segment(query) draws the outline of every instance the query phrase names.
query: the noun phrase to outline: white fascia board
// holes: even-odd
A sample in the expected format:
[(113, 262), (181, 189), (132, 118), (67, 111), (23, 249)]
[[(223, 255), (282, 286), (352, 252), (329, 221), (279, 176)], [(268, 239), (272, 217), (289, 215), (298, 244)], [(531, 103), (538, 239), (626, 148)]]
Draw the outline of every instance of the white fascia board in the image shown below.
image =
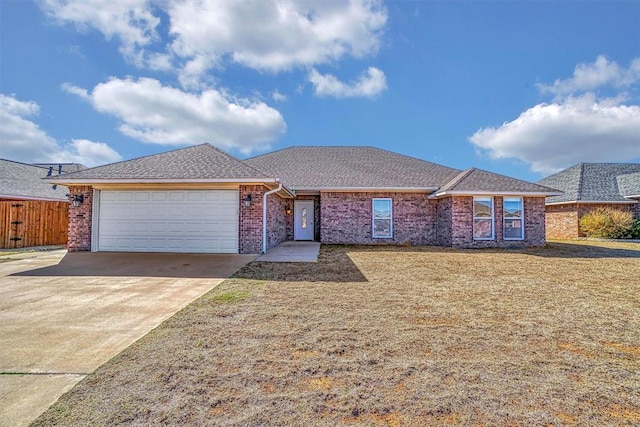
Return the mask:
[(0, 199), (7, 198), (5, 199), (10, 199), (18, 201), (21, 200), (37, 201), (39, 200), (44, 201), (48, 201), (69, 202), (69, 200), (65, 198), (64, 199), (58, 198), (36, 197), (25, 196), (13, 195), (0, 194)]
[(633, 200), (625, 201), (579, 201), (573, 200), (575, 201), (550, 202), (544, 203), (548, 206), (552, 205), (575, 204), (633, 204), (638, 202)]
[(297, 187), (293, 190), (297, 192), (365, 192), (420, 192), (429, 193), (435, 191), (439, 187)]
[(53, 183), (67, 185), (90, 185), (88, 186), (99, 184), (142, 184), (165, 183), (179, 184), (190, 183), (227, 183), (254, 184), (278, 183), (280, 182), (275, 178), (248, 178), (234, 179), (230, 178), (208, 179), (96, 179), (92, 180), (80, 179), (66, 179), (57, 177), (55, 178), (47, 178), (46, 181)]
[(436, 193), (428, 197), (431, 198), (440, 198), (448, 196), (508, 196), (531, 197), (541, 197), (558, 196), (564, 194), (559, 192), (521, 192), (499, 191), (495, 192), (485, 191), (466, 191), (462, 192), (454, 191), (446, 191), (444, 192)]
[(632, 195), (624, 196), (625, 198), (632, 199), (640, 199), (640, 194), (636, 195)]

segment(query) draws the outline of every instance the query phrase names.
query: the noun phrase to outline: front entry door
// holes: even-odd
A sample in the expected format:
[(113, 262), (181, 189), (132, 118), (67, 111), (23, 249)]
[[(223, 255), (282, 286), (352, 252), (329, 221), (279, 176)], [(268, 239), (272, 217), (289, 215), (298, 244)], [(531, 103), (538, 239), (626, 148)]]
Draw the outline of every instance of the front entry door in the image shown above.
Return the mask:
[(311, 200), (306, 200), (302, 201), (294, 201), (294, 240), (314, 240), (314, 202)]

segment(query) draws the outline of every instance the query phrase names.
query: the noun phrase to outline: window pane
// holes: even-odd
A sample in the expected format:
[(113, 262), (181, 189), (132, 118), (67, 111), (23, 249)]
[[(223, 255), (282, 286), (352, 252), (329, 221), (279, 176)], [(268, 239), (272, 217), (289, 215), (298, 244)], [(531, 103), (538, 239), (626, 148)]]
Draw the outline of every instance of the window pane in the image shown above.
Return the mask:
[(474, 198), (474, 216), (481, 218), (492, 218), (492, 198)]
[(374, 219), (374, 237), (391, 237), (391, 223), (390, 219)]
[(492, 219), (474, 219), (474, 239), (492, 239)]
[(504, 198), (504, 218), (522, 218), (522, 199), (518, 198)]
[(504, 237), (507, 239), (522, 239), (522, 220), (518, 219), (505, 219), (504, 224)]
[(373, 201), (374, 214), (374, 218), (379, 219), (377, 218), (391, 219), (391, 200), (384, 200), (378, 199)]
[(302, 223), (301, 228), (306, 229), (307, 227), (307, 208), (303, 208), (301, 213)]

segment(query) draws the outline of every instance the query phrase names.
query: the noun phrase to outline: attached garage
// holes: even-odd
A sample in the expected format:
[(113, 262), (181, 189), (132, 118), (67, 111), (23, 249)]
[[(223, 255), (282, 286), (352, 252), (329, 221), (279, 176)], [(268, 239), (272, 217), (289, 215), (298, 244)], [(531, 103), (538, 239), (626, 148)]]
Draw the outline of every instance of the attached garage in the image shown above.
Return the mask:
[(151, 190), (111, 191), (103, 190), (96, 193), (94, 202), (97, 209), (94, 213), (94, 243), (94, 251), (211, 253), (238, 253), (238, 190)]

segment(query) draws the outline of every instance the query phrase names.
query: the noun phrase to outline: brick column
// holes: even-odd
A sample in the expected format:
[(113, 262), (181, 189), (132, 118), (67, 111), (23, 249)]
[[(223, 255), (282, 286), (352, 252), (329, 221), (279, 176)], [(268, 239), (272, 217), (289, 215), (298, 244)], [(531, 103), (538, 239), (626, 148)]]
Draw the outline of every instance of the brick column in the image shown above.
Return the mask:
[[(69, 252), (91, 251), (92, 216), (93, 190), (91, 186), (74, 186), (69, 188), (70, 194), (67, 248)], [(84, 195), (84, 201), (77, 207), (73, 207), (73, 200), (76, 195)]]

